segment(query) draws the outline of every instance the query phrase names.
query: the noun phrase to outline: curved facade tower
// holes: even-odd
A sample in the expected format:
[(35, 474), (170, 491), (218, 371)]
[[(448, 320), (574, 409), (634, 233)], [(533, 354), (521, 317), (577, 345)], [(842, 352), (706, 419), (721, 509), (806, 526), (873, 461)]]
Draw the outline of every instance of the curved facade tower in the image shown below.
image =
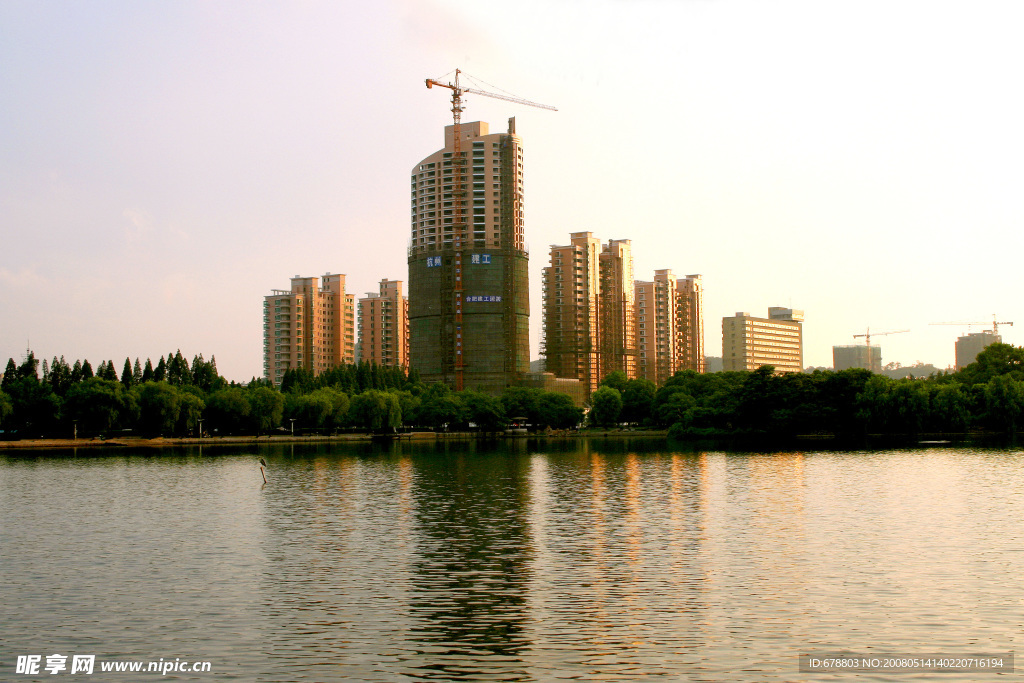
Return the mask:
[(408, 253), (410, 364), (426, 382), (441, 381), (453, 387), (500, 393), (506, 386), (516, 383), (529, 368), (529, 327), (528, 256), (523, 237), (523, 166), (521, 141), (515, 133), (514, 119), (510, 119), (508, 133), (490, 134), (487, 122), (461, 123), (456, 141), (456, 126), (445, 127), (445, 147), (427, 157), (413, 168), (411, 176), (411, 239)]

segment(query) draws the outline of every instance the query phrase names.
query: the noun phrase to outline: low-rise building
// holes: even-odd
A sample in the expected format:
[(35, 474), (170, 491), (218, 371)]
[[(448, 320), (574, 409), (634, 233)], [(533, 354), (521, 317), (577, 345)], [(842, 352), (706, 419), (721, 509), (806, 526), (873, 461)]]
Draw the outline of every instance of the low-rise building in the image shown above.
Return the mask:
[(745, 312), (738, 312), (735, 316), (723, 318), (723, 370), (728, 371), (753, 371), (765, 365), (772, 365), (777, 373), (803, 371), (802, 351), (802, 326), (804, 318), (803, 311), (779, 307), (770, 307), (768, 318), (756, 318)]

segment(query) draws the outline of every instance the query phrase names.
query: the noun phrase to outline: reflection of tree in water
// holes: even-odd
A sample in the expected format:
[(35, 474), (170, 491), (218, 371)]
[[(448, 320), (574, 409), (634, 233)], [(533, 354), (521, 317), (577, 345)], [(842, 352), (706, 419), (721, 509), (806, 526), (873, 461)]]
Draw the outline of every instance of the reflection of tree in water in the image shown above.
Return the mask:
[(492, 680), (526, 680), (519, 653), (530, 644), (525, 640), (526, 596), (531, 548), (525, 516), (528, 496), (525, 461), (502, 453), (478, 453), (469, 445), (447, 447), (444, 452), (418, 459), (414, 497), (416, 506), (415, 559), (411, 568), (409, 605), (414, 624), (409, 635), (418, 654), (414, 659), (417, 677), (454, 680), (479, 677), (483, 672)]

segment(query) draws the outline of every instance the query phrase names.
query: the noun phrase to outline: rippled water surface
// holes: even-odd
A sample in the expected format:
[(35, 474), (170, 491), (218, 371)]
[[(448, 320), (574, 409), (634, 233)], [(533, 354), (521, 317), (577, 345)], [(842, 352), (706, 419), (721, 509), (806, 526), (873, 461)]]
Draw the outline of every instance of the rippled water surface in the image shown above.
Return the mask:
[[(214, 673), (168, 675), (167, 680), (352, 681), (469, 680), (850, 680), (852, 675), (798, 674), (800, 652), (1005, 653), (1024, 643), (1024, 453), (1018, 450), (938, 450), (750, 454), (665, 451), (638, 442), (540, 443), (522, 441), (509, 445), (282, 446), (257, 451), (232, 449), (0, 455), (0, 680), (13, 676), (17, 654), (94, 654), (103, 659), (211, 661)], [(73, 676), (66, 672), (39, 680), (136, 680), (128, 674)], [(926, 680), (929, 674), (860, 675), (859, 680)], [(1009, 680), (975, 673), (942, 675), (942, 680)], [(268, 461), (266, 486), (259, 475), (259, 456)]]

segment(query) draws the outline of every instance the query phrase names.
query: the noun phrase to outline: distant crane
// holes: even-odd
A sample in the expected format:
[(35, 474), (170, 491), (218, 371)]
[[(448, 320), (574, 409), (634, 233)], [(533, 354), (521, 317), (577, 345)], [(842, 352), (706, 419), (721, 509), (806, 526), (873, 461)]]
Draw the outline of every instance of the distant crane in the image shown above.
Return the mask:
[(530, 101), (510, 95), (463, 87), (459, 81), (461, 70), (456, 68), (454, 82), (444, 83), (438, 80), (427, 78), (425, 84), (428, 89), (436, 85), (453, 91), (451, 99), (453, 118), (453, 147), (451, 160), (453, 172), (452, 199), (453, 211), (452, 215), (454, 286), (454, 350), (455, 390), (463, 390), (465, 363), (462, 344), (462, 313), (463, 297), (462, 268), (463, 250), (467, 237), (466, 204), (466, 191), (464, 179), (466, 160), (463, 156), (461, 145), (461, 115), (464, 110), (462, 99), (464, 93), (475, 94), (557, 112), (555, 107)]
[[(961, 326), (966, 325), (970, 326), (973, 325), (987, 325), (988, 321), (953, 321), (951, 322), (945, 322), (929, 323), (932, 325), (957, 325)], [(993, 313), (992, 332), (994, 335), (998, 335), (998, 325), (1007, 325), (1012, 326), (1014, 322), (1001, 322), (997, 321), (997, 315)]]
[(853, 338), (864, 337), (867, 349), (866, 368), (874, 372), (881, 372), (880, 359), (880, 352), (879, 355), (879, 361), (877, 365), (871, 351), (871, 336), (881, 336), (909, 332), (909, 329), (881, 332), (877, 332), (872, 335), (869, 326), (864, 334), (854, 334)]
[[(869, 327), (866, 329), (866, 333), (862, 334), (857, 334), (853, 335), (854, 338), (865, 337), (866, 342), (866, 346), (870, 347), (871, 345), (870, 341), (872, 334)], [(874, 333), (874, 336), (882, 336), (886, 335), (910, 332), (909, 328), (904, 330), (890, 331), (878, 333), (879, 332)]]

